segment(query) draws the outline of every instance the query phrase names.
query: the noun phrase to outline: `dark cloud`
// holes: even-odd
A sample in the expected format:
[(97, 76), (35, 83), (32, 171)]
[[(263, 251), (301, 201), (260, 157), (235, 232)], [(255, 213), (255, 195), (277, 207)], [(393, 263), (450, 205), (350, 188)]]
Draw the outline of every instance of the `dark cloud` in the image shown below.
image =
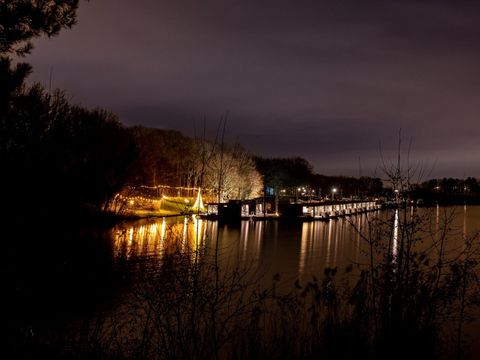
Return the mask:
[(366, 171), (373, 172), (378, 163), (378, 143), (382, 141), (385, 154), (389, 154), (395, 147), (398, 129), (403, 128), (405, 142), (412, 138), (412, 157), (436, 165), (432, 176), (480, 176), (478, 129), (480, 86), (480, 44), (480, 5), (473, 1), (369, 1), (203, 0), (149, 1), (97, 0), (81, 4), (79, 23), (74, 29), (54, 39), (38, 41), (33, 54), (29, 59), (35, 66), (34, 79), (46, 83), (53, 65), (53, 85), (66, 89), (75, 100), (89, 106), (107, 107), (117, 113), (125, 123), (177, 129), (192, 135), (194, 122), (206, 117), (210, 133), (214, 133), (220, 117), (227, 111), (229, 140), (239, 139), (250, 150), (266, 155), (301, 155), (312, 161), (318, 172), (358, 175), (358, 158)]

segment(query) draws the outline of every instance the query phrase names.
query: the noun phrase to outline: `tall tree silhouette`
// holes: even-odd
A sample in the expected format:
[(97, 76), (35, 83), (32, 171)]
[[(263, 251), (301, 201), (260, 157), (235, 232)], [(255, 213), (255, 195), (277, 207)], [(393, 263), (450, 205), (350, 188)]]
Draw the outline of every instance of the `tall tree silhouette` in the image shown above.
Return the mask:
[(79, 0), (0, 0), (0, 52), (2, 56), (10, 54), (14, 54), (18, 56), (23, 56), (29, 53), (32, 49), (32, 39), (41, 36), (56, 36), (63, 28), (69, 28), (75, 24), (76, 20), (76, 13), (78, 6)]
[(30, 53), (33, 47), (32, 40), (37, 37), (46, 36), (51, 37), (59, 34), (62, 29), (69, 28), (75, 24), (79, 0), (45, 0), (41, 1), (31, 0), (0, 0), (0, 106), (5, 106), (9, 96), (22, 86), (25, 79), (31, 71), (31, 66), (26, 63), (19, 63), (12, 67), (11, 62), (13, 57), (22, 57)]
[(90, 110), (71, 104), (62, 91), (47, 92), (39, 85), (27, 86), (24, 81), (31, 71), (31, 65), (17, 61), (32, 51), (32, 39), (42, 36), (52, 37), (75, 24), (79, 0), (7, 0), (0, 0), (0, 165), (3, 175), (0, 179), (0, 187), (5, 190), (4, 206), (9, 212), (28, 209), (32, 204), (35, 209), (58, 209), (86, 207), (101, 209), (124, 184), (130, 163), (135, 155), (133, 139), (129, 133), (118, 121), (115, 115), (100, 109)]

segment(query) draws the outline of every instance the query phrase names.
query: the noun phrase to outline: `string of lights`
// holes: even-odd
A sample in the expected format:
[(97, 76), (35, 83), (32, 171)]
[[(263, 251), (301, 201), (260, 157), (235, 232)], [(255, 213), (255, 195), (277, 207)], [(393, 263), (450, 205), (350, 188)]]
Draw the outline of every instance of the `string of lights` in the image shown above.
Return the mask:
[[(163, 185), (151, 186), (141, 185), (137, 187), (130, 186), (129, 188), (141, 188), (153, 190), (164, 189), (184, 190), (191, 191), (198, 191), (199, 188), (197, 187), (191, 187), (173, 186)], [(213, 189), (204, 189), (201, 191), (213, 191)]]

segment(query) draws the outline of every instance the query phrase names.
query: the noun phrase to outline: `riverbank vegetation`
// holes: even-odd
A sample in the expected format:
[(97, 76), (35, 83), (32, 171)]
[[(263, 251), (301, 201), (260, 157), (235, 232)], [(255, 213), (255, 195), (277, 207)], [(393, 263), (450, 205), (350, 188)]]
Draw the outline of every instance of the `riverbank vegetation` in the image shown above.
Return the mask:
[[(429, 358), (465, 358), (464, 325), (478, 302), (478, 236), (461, 238), (461, 248), (451, 248), (448, 238), (462, 236), (451, 231), (452, 215), (426, 216), (409, 207), (387, 211), (386, 218), (372, 216), (364, 227), (355, 228), (362, 238), (366, 261), (343, 269), (324, 269), (324, 277), (280, 288), (281, 275), (275, 276), (268, 287), (259, 286), (260, 275), (252, 268), (220, 268), (218, 261), (218, 238), (210, 238), (211, 247), (204, 246), (196, 236), (186, 245), (185, 238), (172, 236), (161, 260), (146, 270), (138, 264), (137, 278), (116, 279), (113, 270), (114, 257), (111, 242), (100, 242), (97, 228), (88, 233), (86, 223), (79, 221), (80, 232), (73, 235), (69, 224), (44, 232), (42, 220), (31, 221), (24, 215), (32, 212), (50, 220), (51, 215), (60, 213), (70, 218), (82, 212), (106, 212), (123, 192), (143, 186), (153, 191), (160, 186), (210, 189), (212, 198), (221, 201), (253, 198), (270, 193), (310, 199), (323, 196), (374, 196), (383, 193), (382, 182), (375, 178), (328, 177), (314, 174), (310, 164), (302, 158), (268, 159), (253, 156), (239, 145), (226, 145), (220, 132), (213, 140), (185, 136), (179, 132), (124, 126), (114, 114), (101, 109), (88, 109), (71, 103), (67, 94), (26, 83), (31, 67), (18, 60), (30, 52), (32, 39), (39, 36), (53, 36), (74, 24), (78, 1), (0, 1), (0, 151), (2, 210), (13, 222), (6, 243), (7, 262), (2, 262), (2, 338), (6, 343), (0, 349), (3, 358), (130, 359), (262, 359), (363, 358), (378, 359)], [(83, 283), (95, 282), (100, 274), (110, 281), (134, 285), (99, 310), (93, 298), (91, 311), (65, 323), (61, 320), (66, 311), (62, 300), (72, 300)], [(408, 196), (414, 189), (396, 172), (391, 177), (393, 188)], [(173, 213), (189, 206), (183, 196), (172, 195), (165, 200)], [(463, 183), (464, 193), (477, 188)], [(53, 242), (56, 251), (50, 254), (46, 251)], [(54, 302), (44, 294), (58, 295)], [(351, 281), (343, 282), (345, 271)], [(58, 318), (50, 319), (46, 314), (56, 314)], [(448, 182), (437, 189), (448, 189)], [(72, 293), (65, 297), (66, 287)]]
[[(344, 268), (325, 268), (322, 275), (304, 281), (286, 282), (280, 273), (265, 282), (264, 274), (252, 265), (230, 267), (221, 265), (218, 255), (219, 247), (215, 232), (204, 238), (193, 232), (167, 232), (161, 256), (143, 263), (127, 252), (116, 261), (137, 270), (126, 273), (115, 301), (107, 302), (79, 317), (47, 327), (42, 323), (31, 322), (31, 333), (23, 327), (13, 332), (18, 337), (2, 350), (21, 356), (79, 359), (252, 359), (309, 359), (313, 358), (350, 359), (355, 356), (365, 359), (391, 359), (418, 358), (439, 359), (468, 359), (468, 339), (465, 335), (465, 327), (474, 314), (479, 300), (478, 274), (479, 238), (474, 234), (466, 238), (452, 226), (454, 213), (446, 211), (437, 215), (436, 211), (411, 212), (393, 209), (379, 215), (368, 215), (369, 219), (356, 229), (362, 238), (361, 249), (364, 254), (360, 262)], [(123, 241), (129, 242), (127, 233)], [(458, 248), (452, 244), (464, 244)]]

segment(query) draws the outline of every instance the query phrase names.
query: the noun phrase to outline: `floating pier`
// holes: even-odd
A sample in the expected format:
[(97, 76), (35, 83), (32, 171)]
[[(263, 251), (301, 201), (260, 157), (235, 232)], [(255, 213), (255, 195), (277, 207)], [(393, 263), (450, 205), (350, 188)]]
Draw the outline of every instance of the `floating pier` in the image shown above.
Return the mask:
[(380, 210), (383, 206), (374, 201), (358, 201), (336, 202), (307, 202), (284, 204), (280, 204), (278, 212), (274, 213), (264, 211), (265, 204), (255, 201), (232, 201), (228, 203), (223, 203), (207, 204), (207, 212), (204, 217), (225, 222), (237, 222), (243, 220), (258, 220), (281, 219), (296, 219), (305, 221), (338, 219), (340, 217), (347, 217), (372, 211)]

